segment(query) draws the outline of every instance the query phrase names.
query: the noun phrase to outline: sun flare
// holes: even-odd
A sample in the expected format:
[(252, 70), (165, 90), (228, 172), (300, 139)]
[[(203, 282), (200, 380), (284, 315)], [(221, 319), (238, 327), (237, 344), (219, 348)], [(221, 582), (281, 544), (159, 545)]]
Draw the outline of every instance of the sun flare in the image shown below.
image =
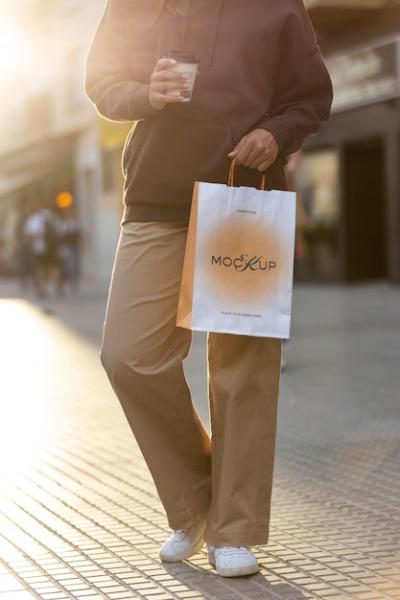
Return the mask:
[(17, 74), (25, 68), (31, 56), (31, 51), (30, 46), (23, 31), (13, 22), (0, 24), (0, 79)]

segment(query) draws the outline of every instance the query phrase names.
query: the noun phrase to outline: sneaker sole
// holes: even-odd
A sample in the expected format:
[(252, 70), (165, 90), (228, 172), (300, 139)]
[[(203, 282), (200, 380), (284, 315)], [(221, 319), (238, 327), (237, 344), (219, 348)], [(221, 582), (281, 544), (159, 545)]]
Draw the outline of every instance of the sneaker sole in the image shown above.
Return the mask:
[(250, 567), (243, 567), (239, 569), (217, 569), (217, 573), (219, 576), (226, 577), (237, 577), (250, 575), (255, 574), (259, 571), (259, 567), (257, 566), (252, 566)]
[[(225, 577), (236, 577), (249, 575), (257, 573), (259, 570), (259, 565), (253, 565), (251, 566), (233, 569), (217, 569), (218, 575)], [(213, 552), (208, 552), (208, 559), (209, 563), (212, 567), (216, 569), (215, 557)]]

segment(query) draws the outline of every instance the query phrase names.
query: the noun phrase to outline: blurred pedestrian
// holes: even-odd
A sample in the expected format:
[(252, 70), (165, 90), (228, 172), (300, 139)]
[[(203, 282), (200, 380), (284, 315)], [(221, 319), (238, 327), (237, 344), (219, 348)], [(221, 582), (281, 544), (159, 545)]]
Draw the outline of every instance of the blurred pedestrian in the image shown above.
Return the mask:
[(59, 222), (58, 229), (59, 239), (58, 250), (61, 263), (61, 267), (62, 285), (67, 284), (71, 290), (75, 291), (79, 288), (80, 270), (80, 257), (82, 241), (82, 230), (79, 221), (72, 210), (68, 209), (63, 209)]
[(23, 227), (23, 232), (25, 240), (24, 252), (29, 252), (28, 264), (32, 267), (32, 278), (35, 290), (40, 299), (44, 299), (48, 297), (49, 293), (49, 286), (53, 285), (58, 292), (60, 292), (61, 286), (61, 273), (58, 246), (58, 218), (54, 211), (46, 208), (40, 208), (28, 216)]
[(250, 546), (267, 543), (268, 539), (281, 352), (281, 340), (224, 334), (208, 335), (209, 392), (212, 434), (210, 439), (193, 406), (181, 365), (190, 349), (191, 333), (175, 326), (175, 322), (194, 180), (225, 183), (232, 157), (240, 165), (236, 184), (258, 186), (260, 172), (267, 172), (267, 185), (275, 189), (287, 189), (283, 168), (289, 156), (330, 116), (332, 85), (302, 0), (288, 0), (276, 2), (232, 0), (109, 0), (88, 56), (86, 91), (102, 115), (111, 120), (136, 122), (124, 148), (125, 208), (108, 301), (101, 354), (102, 361), (150, 469), (173, 532), (160, 551), (162, 561), (181, 561), (193, 555), (207, 542), (210, 561), (222, 577), (255, 573), (259, 567)]
[(14, 258), (15, 270), (22, 293), (23, 292), (27, 291), (33, 282), (33, 268), (31, 262), (31, 256), (30, 241), (25, 231), (25, 226), (27, 218), (25, 214), (19, 216), (15, 231), (15, 247)]
[(0, 236), (0, 276), (4, 276), (4, 275), (8, 274), (6, 252), (6, 246), (4, 241)]

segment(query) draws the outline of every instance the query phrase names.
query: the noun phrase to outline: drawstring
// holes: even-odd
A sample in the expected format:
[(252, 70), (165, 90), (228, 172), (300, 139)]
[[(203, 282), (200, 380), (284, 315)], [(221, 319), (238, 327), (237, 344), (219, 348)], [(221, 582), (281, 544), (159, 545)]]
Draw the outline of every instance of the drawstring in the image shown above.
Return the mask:
[(219, 24), (223, 0), (218, 0), (218, 4), (214, 21), (214, 27), (212, 32), (209, 38), (208, 57), (208, 66), (210, 67), (212, 66), (213, 58), (215, 51), (216, 43), (218, 32), (218, 28)]
[(188, 30), (190, 20), (191, 6), (192, 3), (191, 0), (186, 0), (186, 4), (184, 12), (184, 18), (182, 19), (181, 38), (180, 43), (182, 49), (185, 46), (185, 42)]
[[(218, 0), (217, 5), (215, 16), (213, 21), (214, 26), (211, 33), (209, 37), (208, 52), (208, 66), (211, 67), (213, 62), (213, 58), (215, 51), (219, 25), (221, 13), (223, 2), (223, 0)], [(191, 12), (192, 0), (186, 0), (186, 5), (182, 22), (180, 41), (181, 48), (184, 48), (189, 25)]]

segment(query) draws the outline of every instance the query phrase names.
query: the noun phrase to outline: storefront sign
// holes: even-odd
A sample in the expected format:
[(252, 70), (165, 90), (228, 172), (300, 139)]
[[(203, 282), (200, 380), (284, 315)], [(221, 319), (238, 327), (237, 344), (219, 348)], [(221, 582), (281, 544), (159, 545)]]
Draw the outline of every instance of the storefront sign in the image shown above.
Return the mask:
[(349, 54), (332, 57), (326, 63), (332, 79), (334, 91), (333, 112), (337, 112), (372, 103), (394, 98), (400, 97), (400, 38)]

